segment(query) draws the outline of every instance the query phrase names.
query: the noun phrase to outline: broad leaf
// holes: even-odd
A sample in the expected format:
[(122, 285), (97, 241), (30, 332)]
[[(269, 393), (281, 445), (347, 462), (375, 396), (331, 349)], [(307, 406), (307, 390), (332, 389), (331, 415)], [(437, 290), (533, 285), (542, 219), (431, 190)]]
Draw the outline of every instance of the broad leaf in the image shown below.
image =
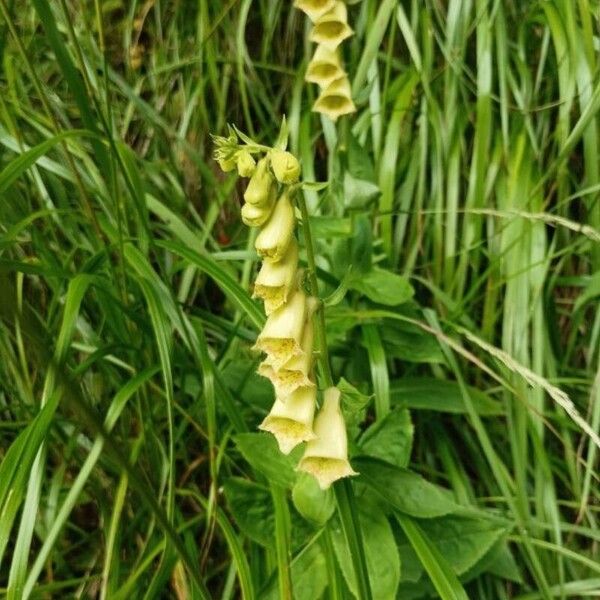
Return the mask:
[(272, 482), (285, 488), (291, 488), (296, 480), (296, 474), (295, 469), (300, 449), (295, 451), (290, 455), (285, 455), (281, 453), (273, 436), (265, 433), (242, 433), (234, 436), (234, 440), (237, 448), (250, 465)]
[(407, 279), (390, 271), (377, 267), (372, 267), (367, 273), (358, 275), (349, 279), (349, 287), (362, 293), (375, 303), (391, 306), (396, 306), (408, 301), (413, 295), (414, 291)]
[(407, 469), (398, 468), (377, 459), (362, 456), (354, 458), (352, 462), (353, 466), (361, 475), (361, 480), (373, 489), (397, 511), (419, 518), (432, 518), (450, 514), (457, 511), (459, 507), (453, 500), (450, 492), (427, 481), (420, 475)]
[(396, 409), (387, 414), (384, 418), (372, 424), (361, 437), (359, 444), (362, 453), (388, 462), (398, 467), (406, 467), (409, 462), (412, 445), (414, 428), (411, 421), (409, 411), (405, 409)]

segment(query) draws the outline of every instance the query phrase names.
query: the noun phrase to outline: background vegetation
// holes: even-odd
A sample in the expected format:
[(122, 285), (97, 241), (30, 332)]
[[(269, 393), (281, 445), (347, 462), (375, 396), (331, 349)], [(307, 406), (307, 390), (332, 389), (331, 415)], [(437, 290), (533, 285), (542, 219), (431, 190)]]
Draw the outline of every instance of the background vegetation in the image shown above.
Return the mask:
[[(581, 598), (600, 594), (597, 432), (600, 424), (600, 215), (598, 7), (597, 0), (364, 0), (348, 7), (356, 34), (343, 46), (359, 112), (336, 127), (309, 111), (317, 90), (302, 81), (310, 50), (307, 19), (288, 2), (268, 0), (191, 1), (0, 0), (0, 459), (0, 587), (7, 598), (271, 598), (294, 592), (295, 598), (421, 598)], [(284, 113), (307, 181), (328, 181), (327, 189), (306, 191), (317, 247), (335, 376), (342, 377), (355, 466), (361, 476), (323, 496), (276, 452), (272, 438), (255, 430), (273, 400), (269, 385), (253, 375), (257, 358), (248, 350), (263, 319), (247, 288), (256, 262), (248, 232), (239, 219), (240, 189), (234, 176), (222, 175), (211, 159), (211, 133), (223, 134), (228, 122), (268, 145), (274, 142)]]

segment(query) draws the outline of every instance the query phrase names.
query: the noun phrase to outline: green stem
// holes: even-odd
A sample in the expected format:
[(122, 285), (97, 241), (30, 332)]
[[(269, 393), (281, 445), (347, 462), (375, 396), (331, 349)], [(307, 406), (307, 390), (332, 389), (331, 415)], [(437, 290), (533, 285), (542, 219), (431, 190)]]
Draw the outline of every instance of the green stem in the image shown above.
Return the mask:
[(293, 598), (290, 566), (291, 556), (291, 524), (289, 511), (284, 490), (275, 484), (271, 484), (271, 494), (274, 506), (275, 513), (276, 549), (278, 569), (279, 598), (283, 600), (292, 600)]
[[(346, 479), (336, 483), (334, 488), (340, 517), (346, 540), (352, 559), (356, 576), (359, 600), (372, 600), (362, 536), (354, 494), (351, 482)], [(301, 191), (297, 195), (297, 201), (302, 217), (302, 225), (306, 248), (309, 280), (311, 292), (315, 297), (319, 297), (314, 248), (314, 243), (310, 228), (309, 215), (305, 200)], [(322, 376), (326, 386), (329, 387), (333, 385), (333, 378), (329, 358), (326, 336), (324, 306), (320, 305), (315, 325), (319, 344), (319, 363), (321, 367)]]

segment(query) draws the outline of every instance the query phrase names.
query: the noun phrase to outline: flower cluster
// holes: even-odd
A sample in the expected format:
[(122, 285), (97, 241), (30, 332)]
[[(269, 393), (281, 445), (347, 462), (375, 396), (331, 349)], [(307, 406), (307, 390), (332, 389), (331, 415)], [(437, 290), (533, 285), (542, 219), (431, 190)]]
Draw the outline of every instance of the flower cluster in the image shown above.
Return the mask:
[[(236, 169), (240, 176), (249, 178), (241, 211), (242, 220), (247, 226), (260, 228), (255, 240), (255, 247), (262, 263), (254, 285), (253, 297), (263, 300), (267, 320), (253, 348), (266, 355), (257, 372), (272, 382), (276, 397), (273, 407), (259, 428), (274, 435), (282, 452), (288, 455), (299, 443), (308, 442), (298, 468), (313, 475), (324, 490), (339, 478), (355, 474), (347, 459), (347, 435), (340, 407), (340, 392), (334, 386), (325, 391), (321, 408), (316, 418), (317, 390), (313, 370), (314, 315), (319, 305), (318, 299), (306, 294), (303, 288), (303, 274), (298, 267), (299, 251), (295, 235), (296, 223), (294, 197), (299, 188), (300, 165), (295, 156), (285, 150), (285, 142), (273, 148), (260, 145), (236, 130), (230, 128), (229, 137), (215, 137), (215, 158), (224, 171)], [(244, 143), (239, 144), (238, 135)]]
[(348, 24), (346, 4), (341, 0), (295, 0), (294, 6), (306, 13), (314, 24), (310, 36), (310, 40), (318, 44), (312, 59), (308, 65), (305, 80), (320, 85), (321, 92), (313, 106), (313, 110), (326, 115), (334, 121), (340, 116), (354, 112), (356, 108), (352, 99), (350, 84), (347, 74), (343, 68), (339, 45), (354, 33)]

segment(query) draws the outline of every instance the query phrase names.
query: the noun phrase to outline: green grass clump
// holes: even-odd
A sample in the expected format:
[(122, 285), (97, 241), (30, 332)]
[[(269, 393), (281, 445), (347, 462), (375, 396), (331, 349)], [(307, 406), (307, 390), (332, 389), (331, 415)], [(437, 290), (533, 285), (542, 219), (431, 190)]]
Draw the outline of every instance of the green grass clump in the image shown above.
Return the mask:
[[(303, 79), (313, 52), (307, 19), (288, 2), (257, 0), (183, 2), (0, 0), (0, 596), (10, 598), (349, 598), (538, 599), (600, 596), (598, 455), (600, 420), (600, 170), (597, 0), (525, 2), (364, 0), (347, 5), (354, 36), (344, 41), (343, 50), (357, 112), (334, 123), (310, 111), (319, 91)], [(361, 474), (322, 492), (311, 477), (294, 470), (303, 451), (283, 456), (270, 436), (256, 431), (274, 400), (269, 384), (255, 374), (258, 358), (251, 350), (265, 317), (250, 288), (258, 263), (252, 235), (239, 219), (243, 187), (213, 161), (211, 134), (226, 135), (229, 122), (265, 146), (273, 145), (285, 114), (290, 132), (289, 150), (301, 158), (303, 178), (303, 193), (315, 246), (316, 276), (324, 305), (332, 373), (341, 392), (352, 467)], [(312, 260), (302, 242), (299, 255), (304, 266)]]

